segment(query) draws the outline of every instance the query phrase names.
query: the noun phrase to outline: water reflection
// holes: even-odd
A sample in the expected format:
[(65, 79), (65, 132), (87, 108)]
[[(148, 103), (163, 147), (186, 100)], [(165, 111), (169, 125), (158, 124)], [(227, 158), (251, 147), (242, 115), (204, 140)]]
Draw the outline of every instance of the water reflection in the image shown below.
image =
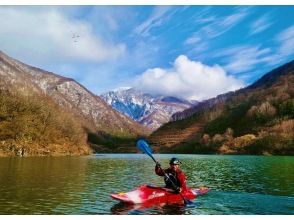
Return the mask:
[(294, 157), (273, 157), (251, 156), (211, 156), (209, 161), (205, 157), (201, 158), (188, 158), (185, 162), (189, 164), (189, 167), (185, 167), (187, 171), (188, 180), (194, 188), (200, 185), (205, 185), (215, 190), (224, 191), (229, 191), (270, 194), (275, 195), (294, 196)]
[[(129, 154), (105, 154), (81, 157), (55, 157), (9, 158), (0, 158), (0, 214), (141, 214), (294, 214), (294, 157), (231, 156), (207, 155), (175, 155), (183, 161), (182, 168), (187, 175), (187, 183), (191, 187), (207, 186), (212, 189), (210, 193), (195, 200), (199, 204), (196, 208), (190, 209), (177, 205), (158, 205), (150, 207), (131, 207), (119, 204), (109, 197), (111, 193), (125, 192), (130, 191), (139, 186), (145, 184), (161, 186), (163, 182), (162, 178), (154, 174), (154, 163), (147, 155)], [(154, 155), (163, 166), (167, 168), (169, 159), (174, 155)]]
[(159, 204), (148, 205), (140, 204), (133, 205), (131, 204), (126, 204), (121, 202), (116, 204), (110, 209), (112, 214), (122, 215), (135, 214), (135, 215), (148, 213), (149, 214), (173, 215), (179, 215), (188, 214), (190, 213), (185, 213), (189, 211), (183, 204), (163, 204), (165, 203)]
[[(76, 204), (78, 200), (78, 192), (83, 191), (86, 183), (85, 180), (86, 176), (85, 172), (87, 165), (86, 161), (78, 157), (72, 157), (54, 158), (48, 157), (46, 158), (1, 158), (0, 163), (0, 212), (7, 214), (17, 214), (15, 213), (29, 214), (55, 213), (53, 210), (61, 204)], [(56, 213), (61, 213), (57, 211)]]

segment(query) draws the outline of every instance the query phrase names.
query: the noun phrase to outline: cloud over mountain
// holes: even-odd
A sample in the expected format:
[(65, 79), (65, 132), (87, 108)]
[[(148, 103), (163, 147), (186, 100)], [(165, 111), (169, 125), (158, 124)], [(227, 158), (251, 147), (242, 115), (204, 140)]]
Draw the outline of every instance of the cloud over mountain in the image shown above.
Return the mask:
[(196, 61), (192, 61), (186, 55), (180, 55), (175, 61), (172, 68), (168, 69), (158, 68), (149, 69), (136, 79), (136, 86), (141, 89), (147, 92), (170, 95), (187, 99), (201, 100), (213, 97), (219, 94), (238, 89), (244, 86), (243, 82), (232, 76), (228, 75), (222, 67), (218, 65), (209, 66)]

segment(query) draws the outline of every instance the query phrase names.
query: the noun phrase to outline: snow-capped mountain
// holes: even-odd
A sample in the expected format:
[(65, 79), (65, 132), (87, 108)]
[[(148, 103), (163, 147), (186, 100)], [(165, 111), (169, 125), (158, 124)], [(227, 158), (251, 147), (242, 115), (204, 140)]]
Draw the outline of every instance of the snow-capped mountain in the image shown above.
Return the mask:
[(174, 97), (160, 96), (156, 96), (139, 91), (132, 88), (123, 88), (115, 91), (111, 91), (100, 96), (103, 99), (110, 105), (117, 110), (122, 113), (128, 116), (141, 124), (153, 130), (157, 129), (163, 124), (169, 121), (172, 115), (177, 112), (182, 111), (188, 108), (192, 107), (193, 104), (185, 100)]

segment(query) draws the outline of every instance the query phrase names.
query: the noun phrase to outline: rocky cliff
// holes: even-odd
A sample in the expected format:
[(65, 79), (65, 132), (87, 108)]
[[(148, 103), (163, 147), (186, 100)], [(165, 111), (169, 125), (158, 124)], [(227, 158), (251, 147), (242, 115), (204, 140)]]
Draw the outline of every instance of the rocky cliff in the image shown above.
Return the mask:
[(172, 115), (177, 112), (181, 112), (184, 110), (193, 106), (193, 104), (188, 101), (184, 100), (174, 97), (169, 97), (157, 95), (153, 95), (142, 92), (132, 88), (128, 88), (126, 89), (120, 89), (116, 91), (112, 91), (101, 95), (101, 99), (102, 98), (111, 106), (120, 112), (128, 116), (134, 120), (147, 127), (154, 130), (160, 127), (161, 125), (170, 121)]
[(105, 132), (112, 135), (127, 136), (146, 135), (149, 131), (141, 125), (122, 114), (112, 108), (103, 100), (89, 91), (75, 80), (59, 76), (59, 75), (37, 68), (27, 65), (8, 56), (2, 52), (0, 52), (0, 75), (2, 82), (5, 82), (7, 86), (11, 85), (15, 85), (19, 88), (29, 88), (37, 93), (43, 93), (48, 96), (65, 109), (73, 113), (78, 117), (82, 118), (85, 126), (94, 130), (104, 131)]

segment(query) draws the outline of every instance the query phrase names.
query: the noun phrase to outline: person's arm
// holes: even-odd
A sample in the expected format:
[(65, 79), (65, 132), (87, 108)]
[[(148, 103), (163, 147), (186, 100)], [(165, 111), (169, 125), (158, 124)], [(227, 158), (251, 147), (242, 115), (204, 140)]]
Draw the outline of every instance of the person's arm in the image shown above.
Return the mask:
[(164, 173), (162, 169), (160, 164), (158, 163), (156, 163), (155, 169), (155, 173), (160, 176), (164, 176)]
[(186, 179), (185, 174), (182, 172), (181, 171), (178, 175), (178, 178), (180, 182), (180, 192), (186, 191), (187, 190)]

